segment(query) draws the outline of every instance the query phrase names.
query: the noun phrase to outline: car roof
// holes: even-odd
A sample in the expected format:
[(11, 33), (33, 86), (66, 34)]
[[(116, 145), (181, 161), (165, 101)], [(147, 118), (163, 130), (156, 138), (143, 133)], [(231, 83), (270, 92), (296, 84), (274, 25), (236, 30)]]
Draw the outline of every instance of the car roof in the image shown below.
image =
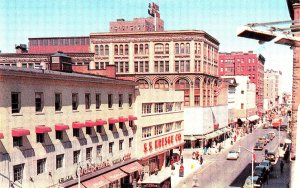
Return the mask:
[(257, 169), (261, 168), (262, 169), (266, 167), (259, 165), (254, 168)]
[(268, 160), (264, 160), (261, 162), (269, 162), (270, 164), (270, 161)]

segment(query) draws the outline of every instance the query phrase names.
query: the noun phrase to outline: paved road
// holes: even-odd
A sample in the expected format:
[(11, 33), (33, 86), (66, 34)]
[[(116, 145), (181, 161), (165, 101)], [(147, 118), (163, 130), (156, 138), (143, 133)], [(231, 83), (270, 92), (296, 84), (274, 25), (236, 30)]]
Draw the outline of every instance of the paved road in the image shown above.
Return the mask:
[[(247, 176), (251, 175), (251, 153), (242, 148), (241, 149), (240, 158), (236, 161), (232, 161), (226, 160), (227, 153), (230, 149), (234, 149), (238, 150), (239, 145), (246, 148), (251, 149), (257, 140), (257, 138), (265, 134), (272, 129), (263, 129), (259, 128), (252, 133), (245, 136), (240, 140), (235, 143), (232, 147), (224, 150), (220, 153), (215, 155), (205, 156), (204, 160), (206, 161), (206, 164), (195, 173), (186, 178), (184, 182), (179, 182), (178, 188), (184, 187), (193, 187), (194, 183), (193, 178), (197, 180), (199, 187), (204, 188), (213, 188), (236, 187), (241, 187), (244, 183)], [(273, 130), (277, 135), (274, 139), (264, 147), (269, 150), (274, 149), (278, 144), (278, 134), (277, 130)], [(264, 150), (262, 151), (255, 151), (256, 155), (256, 161), (259, 162), (263, 160)], [(285, 132), (281, 131), (281, 140), (284, 140)]]

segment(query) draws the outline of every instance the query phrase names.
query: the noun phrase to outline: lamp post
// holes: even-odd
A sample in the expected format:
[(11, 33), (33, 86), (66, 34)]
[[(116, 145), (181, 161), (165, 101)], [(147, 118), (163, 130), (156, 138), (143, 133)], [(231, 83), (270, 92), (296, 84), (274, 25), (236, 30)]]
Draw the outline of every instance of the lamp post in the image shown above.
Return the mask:
[(253, 180), (254, 174), (254, 153), (253, 148), (250, 150), (244, 147), (239, 145), (239, 152), (241, 147), (242, 148), (251, 153), (251, 157), (252, 155), (251, 160), (252, 165), (251, 167), (252, 171), (251, 169), (251, 187), (254, 188), (254, 184)]

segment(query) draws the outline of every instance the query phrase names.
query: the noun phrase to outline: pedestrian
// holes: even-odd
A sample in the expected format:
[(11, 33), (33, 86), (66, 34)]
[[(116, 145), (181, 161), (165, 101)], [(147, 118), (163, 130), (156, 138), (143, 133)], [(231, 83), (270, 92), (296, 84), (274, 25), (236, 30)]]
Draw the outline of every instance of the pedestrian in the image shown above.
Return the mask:
[(192, 156), (193, 161), (195, 159), (195, 155), (196, 155), (195, 151), (193, 151)]
[(204, 155), (206, 155), (207, 151), (206, 145), (204, 148)]
[(180, 160), (181, 164), (183, 164), (183, 157), (182, 154)]
[(196, 151), (196, 160), (199, 160), (199, 153), (200, 152)]
[(221, 144), (219, 144), (219, 153), (221, 150)]
[(203, 158), (201, 154), (200, 156), (200, 165), (204, 164), (203, 163)]
[(282, 159), (280, 165), (281, 175), (283, 172), (284, 163)]

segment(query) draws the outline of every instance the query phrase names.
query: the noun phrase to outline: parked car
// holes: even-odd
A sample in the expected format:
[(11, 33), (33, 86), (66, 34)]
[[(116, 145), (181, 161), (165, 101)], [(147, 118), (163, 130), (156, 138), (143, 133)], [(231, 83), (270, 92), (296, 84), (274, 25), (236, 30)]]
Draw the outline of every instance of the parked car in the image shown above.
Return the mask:
[(277, 151), (268, 151), (268, 152), (265, 157), (265, 159), (270, 161), (272, 164), (276, 164), (277, 161), (279, 156)]
[(275, 132), (271, 131), (267, 134), (270, 135), (271, 140), (273, 140), (275, 137)]
[(264, 146), (264, 144), (260, 142), (256, 142), (256, 144), (255, 144), (253, 149), (256, 150), (263, 150)]
[(264, 166), (269, 173), (273, 168), (273, 166), (269, 160), (264, 160), (258, 165), (263, 166)]
[(265, 146), (267, 144), (267, 140), (265, 136), (260, 137), (258, 138), (258, 142), (260, 142), (264, 144)]
[(237, 160), (239, 157), (239, 152), (235, 150), (230, 150), (232, 151), (229, 151), (227, 156), (227, 160)]
[(258, 165), (258, 166), (255, 167), (254, 172), (254, 176), (258, 176), (259, 177), (258, 179), (262, 182), (264, 182), (266, 180), (268, 173), (265, 167), (263, 166)]
[[(253, 176), (253, 178), (254, 188), (258, 188), (261, 187), (262, 183), (259, 177), (260, 176)], [(243, 186), (243, 188), (252, 188), (252, 180), (251, 176), (248, 176)]]

